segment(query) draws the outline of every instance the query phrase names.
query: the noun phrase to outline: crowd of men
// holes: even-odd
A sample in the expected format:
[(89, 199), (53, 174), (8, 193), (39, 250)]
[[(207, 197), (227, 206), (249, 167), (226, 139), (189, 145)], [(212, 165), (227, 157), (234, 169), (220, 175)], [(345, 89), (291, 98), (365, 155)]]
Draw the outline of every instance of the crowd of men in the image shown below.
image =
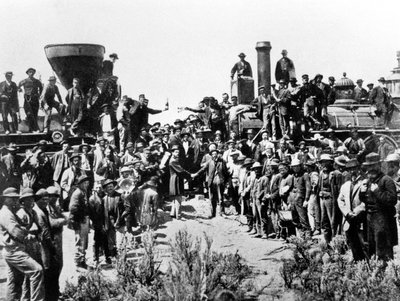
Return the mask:
[[(224, 93), (220, 104), (214, 97), (205, 97), (196, 108), (186, 108), (196, 112), (184, 120), (177, 119), (173, 124), (148, 123), (148, 115), (161, 112), (147, 108), (147, 101), (142, 94), (137, 101), (123, 96), (115, 112), (108, 103), (103, 114), (116, 123), (118, 131), (99, 130), (94, 146), (84, 142), (78, 146), (72, 146), (68, 138), (59, 143), (61, 150), (55, 153), (48, 153), (48, 142), (41, 141), (21, 154), (16, 145), (10, 144), (3, 150), (0, 160), (0, 192), (3, 206), (0, 210), (0, 226), (8, 275), (7, 300), (19, 300), (23, 298), (34, 300), (59, 300), (58, 280), (63, 266), (62, 233), (64, 225), (75, 232), (75, 263), (78, 268), (87, 269), (86, 255), (89, 229), (94, 231), (93, 259), (95, 265), (103, 261), (109, 264), (118, 253), (118, 247), (124, 238), (157, 227), (157, 210), (165, 209), (167, 203), (171, 205), (170, 214), (172, 218), (181, 219), (181, 203), (190, 195), (203, 194), (211, 201), (213, 217), (226, 214), (228, 204), (237, 215), (246, 216), (249, 234), (256, 239), (284, 239), (295, 234), (309, 237), (322, 234), (328, 244), (337, 234), (345, 234), (355, 260), (369, 259), (372, 255), (384, 260), (393, 259), (393, 246), (397, 244), (397, 226), (396, 217), (397, 191), (400, 186), (399, 171), (400, 157), (384, 136), (380, 137), (375, 152), (368, 153), (363, 140), (356, 129), (352, 129), (348, 138), (341, 142), (332, 129), (295, 144), (291, 138), (284, 106), (292, 103), (293, 90), (287, 87), (285, 79), (279, 79), (280, 89), (268, 96), (262, 86), (253, 106), (240, 107), (236, 98)], [(239, 134), (237, 115), (247, 110), (256, 110), (264, 121), (264, 128), (258, 133), (251, 128)], [(329, 94), (317, 86), (323, 76), (317, 76), (313, 84), (308, 83), (308, 76), (303, 76), (304, 85), (298, 88), (292, 77), (290, 86), (298, 90), (300, 101), (308, 102), (310, 95), (325, 95), (324, 101), (329, 99)], [(272, 104), (278, 104), (280, 135), (273, 125), (270, 112)], [(317, 119), (311, 113), (306, 115), (310, 122), (329, 122), (322, 114)], [(74, 112), (73, 106), (67, 106), (66, 112)], [(47, 102), (50, 108), (59, 105)], [(324, 106), (318, 106), (318, 111), (324, 111)], [(53, 86), (54, 95), (60, 95)]]

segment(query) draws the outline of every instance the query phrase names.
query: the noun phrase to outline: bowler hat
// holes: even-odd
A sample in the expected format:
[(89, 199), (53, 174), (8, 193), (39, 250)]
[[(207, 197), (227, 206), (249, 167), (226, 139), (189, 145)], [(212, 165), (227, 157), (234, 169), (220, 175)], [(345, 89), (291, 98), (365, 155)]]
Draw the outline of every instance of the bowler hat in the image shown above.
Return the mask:
[(335, 78), (332, 76), (331, 75), (328, 79), (332, 81), (335, 81)]
[(27, 75), (30, 71), (34, 71), (32, 72), (36, 73), (36, 70), (33, 68), (31, 67), (27, 69), (26, 73)]
[(1, 197), (18, 198), (21, 196), (18, 193), (17, 189), (12, 187), (9, 187), (4, 190), (2, 195), (1, 196)]
[(377, 164), (381, 162), (380, 159), (380, 155), (374, 152), (372, 152), (365, 156), (365, 162), (362, 163), (362, 166), (371, 166)]
[(56, 81), (56, 77), (54, 76), (50, 76), (48, 80), (49, 81)]
[(21, 193), (19, 199), (22, 200), (22, 199), (31, 197), (35, 197), (35, 194), (32, 188), (24, 188)]
[(286, 49), (283, 49), (281, 52), (281, 54), (287, 54), (288, 53)]
[(310, 77), (306, 74), (303, 74), (302, 77), (303, 79), (308, 78)]
[(243, 53), (241, 53), (237, 56), (240, 57), (245, 57), (247, 56)]
[(356, 158), (352, 158), (354, 159), (351, 159), (347, 161), (345, 166), (346, 168), (347, 169), (357, 167), (360, 165), (357, 159)]

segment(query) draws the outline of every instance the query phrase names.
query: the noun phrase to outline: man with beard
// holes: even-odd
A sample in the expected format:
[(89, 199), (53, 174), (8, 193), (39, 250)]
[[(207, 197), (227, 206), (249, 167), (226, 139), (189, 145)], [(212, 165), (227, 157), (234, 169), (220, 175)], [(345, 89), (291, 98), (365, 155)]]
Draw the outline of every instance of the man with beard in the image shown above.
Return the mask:
[(37, 119), (38, 118), (39, 104), (39, 98), (41, 94), (43, 89), (43, 84), (37, 79), (33, 77), (36, 72), (35, 68), (29, 68), (26, 72), (29, 77), (21, 81), (18, 85), (19, 92), (23, 86), (24, 91), (24, 110), (27, 117), (27, 121), (30, 133), (31, 132), (37, 133), (39, 130)]
[(378, 259), (386, 261), (393, 259), (393, 246), (397, 245), (398, 241), (397, 232), (397, 227), (395, 217), (396, 211), (395, 206), (397, 202), (397, 196), (395, 183), (390, 177), (382, 173), (381, 169), (380, 156), (376, 153), (371, 153), (366, 156), (366, 161), (362, 164), (367, 172), (367, 179), (363, 181), (360, 190), (360, 194), (361, 200), (365, 203), (367, 215), (368, 235), (368, 252), (370, 257), (376, 255)]
[(180, 219), (181, 212), (180, 211), (180, 206), (182, 201), (182, 197), (184, 194), (184, 179), (190, 179), (191, 174), (182, 167), (180, 163), (180, 148), (177, 144), (171, 147), (172, 155), (169, 162), (170, 181), (169, 184), (169, 194), (172, 200), (172, 204), (171, 209), (170, 216), (177, 219)]
[(210, 151), (212, 159), (207, 162), (195, 175), (196, 176), (207, 170), (208, 178), (208, 186), (210, 198), (212, 204), (213, 210), (212, 215), (214, 218), (219, 210), (220, 215), (224, 215), (224, 209), (223, 198), (225, 190), (227, 190), (229, 183), (228, 179), (229, 177), (228, 170), (224, 161), (220, 158), (220, 154), (219, 150), (215, 149)]
[(80, 82), (78, 78), (73, 78), (73, 88), (68, 89), (66, 98), (67, 108), (67, 117), (68, 115), (72, 124), (69, 132), (73, 135), (78, 132), (79, 129), (82, 130), (80, 127), (84, 117), (84, 110), (86, 110), (87, 104), (86, 105), (84, 94), (79, 85)]
[(89, 193), (88, 188), (90, 183), (89, 179), (86, 175), (82, 175), (77, 179), (76, 183), (77, 187), (71, 196), (71, 200), (69, 206), (70, 215), (69, 216), (69, 222), (68, 227), (75, 231), (75, 256), (74, 260), (77, 268), (87, 269), (86, 258), (86, 252), (88, 245), (89, 221), (89, 210), (88, 203)]
[[(0, 110), (2, 117), (3, 123), (3, 127), (5, 131), (5, 134), (9, 134), (10, 130), (14, 133), (22, 133), (18, 129), (18, 124), (20, 119), (19, 114), (18, 89), (16, 83), (12, 81), (13, 73), (11, 72), (6, 72), (5, 75), (6, 80), (0, 83)], [(10, 115), (12, 120), (11, 129), (8, 121), (8, 115)]]
[(350, 180), (346, 181), (341, 187), (338, 199), (337, 198), (338, 205), (345, 219), (343, 226), (347, 241), (352, 251), (354, 261), (364, 260), (369, 258), (365, 247), (363, 236), (363, 226), (365, 228), (365, 203), (360, 198), (360, 191), (363, 181), (361, 174), (359, 163), (356, 159), (351, 159), (346, 164), (346, 169), (350, 175)]
[(282, 53), (282, 59), (278, 60), (275, 71), (275, 76), (276, 82), (280, 82), (278, 81), (283, 80), (288, 83), (290, 78), (294, 78), (296, 77), (294, 64), (292, 60), (287, 57), (288, 52), (286, 51), (288, 50), (282, 50), (281, 55)]
[(288, 202), (290, 205), (294, 224), (302, 236), (311, 237), (311, 229), (310, 225), (308, 221), (307, 210), (308, 203), (310, 195), (311, 189), (309, 174), (301, 169), (302, 168), (300, 160), (293, 159), (291, 163), (291, 167), (293, 171), (293, 188), (290, 192)]

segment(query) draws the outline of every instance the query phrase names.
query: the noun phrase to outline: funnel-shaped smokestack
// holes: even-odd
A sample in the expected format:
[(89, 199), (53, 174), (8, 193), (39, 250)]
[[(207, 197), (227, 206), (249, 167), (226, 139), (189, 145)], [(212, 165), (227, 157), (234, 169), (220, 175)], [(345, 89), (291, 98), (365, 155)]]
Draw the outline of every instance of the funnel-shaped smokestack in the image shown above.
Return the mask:
[(270, 94), (271, 78), (271, 68), (270, 55), (271, 45), (269, 41), (260, 41), (256, 44), (257, 55), (257, 59), (258, 81), (258, 87), (263, 86), (265, 86), (265, 90), (268, 95)]
[(89, 88), (93, 86), (99, 77), (100, 77), (105, 50), (104, 46), (95, 44), (53, 44), (45, 46), (45, 50), (46, 56), (52, 68), (60, 80), (63, 86), (67, 89), (72, 88), (72, 79), (75, 77), (80, 79), (80, 85), (84, 92), (87, 92)]

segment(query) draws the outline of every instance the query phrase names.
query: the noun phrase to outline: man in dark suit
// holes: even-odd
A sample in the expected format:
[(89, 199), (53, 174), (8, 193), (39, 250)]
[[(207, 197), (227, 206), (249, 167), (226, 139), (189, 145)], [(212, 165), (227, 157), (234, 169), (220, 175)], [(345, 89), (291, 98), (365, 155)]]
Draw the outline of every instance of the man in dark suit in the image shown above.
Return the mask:
[(66, 98), (67, 108), (67, 114), (69, 117), (72, 124), (70, 130), (73, 136), (77, 130), (79, 126), (82, 122), (84, 110), (86, 110), (87, 104), (86, 105), (84, 94), (79, 85), (79, 79), (74, 77), (73, 82), (73, 87), (68, 90)]
[(0, 109), (2, 117), (3, 123), (3, 127), (6, 134), (10, 134), (10, 128), (8, 120), (8, 115), (10, 115), (12, 119), (12, 123), (11, 130), (13, 132), (22, 133), (18, 129), (19, 112), (18, 93), (18, 89), (16, 83), (12, 81), (13, 72), (6, 72), (5, 75), (6, 80), (0, 83)]
[(282, 78), (279, 82), (279, 89), (276, 93), (277, 98), (276, 101), (278, 107), (279, 117), (279, 123), (281, 131), (282, 136), (286, 134), (289, 134), (290, 129), (289, 118), (289, 109), (291, 102), (291, 94), (289, 90), (288, 90), (286, 86), (286, 83)]
[(235, 64), (232, 69), (231, 72), (231, 78), (232, 80), (236, 72), (238, 77), (239, 78), (243, 77), (241, 76), (252, 77), (252, 70), (250, 65), (249, 62), (245, 61), (245, 59), (246, 55), (244, 53), (240, 53), (239, 55), (240, 61), (236, 63)]
[(398, 244), (397, 228), (396, 221), (396, 210), (395, 206), (397, 202), (397, 197), (396, 186), (393, 180), (388, 176), (382, 173), (381, 169), (380, 156), (376, 153), (371, 153), (366, 156), (366, 161), (362, 164), (367, 171), (367, 175), (368, 179), (363, 181), (360, 190), (360, 199), (365, 203), (367, 215), (368, 235), (368, 252), (370, 257), (376, 255), (378, 259), (387, 261), (392, 260), (394, 256), (393, 251), (393, 247)]
[(100, 79), (96, 82), (96, 87), (92, 88), (89, 92), (87, 96), (87, 108), (89, 112), (88, 119), (88, 130), (93, 134), (99, 133), (100, 128), (99, 117), (102, 112), (101, 106), (106, 103), (106, 93), (103, 91), (104, 87), (104, 80)]
[(261, 86), (258, 88), (259, 92), (259, 97), (255, 98), (252, 104), (256, 107), (256, 116), (263, 121), (263, 128), (267, 130), (269, 137), (273, 137), (273, 139), (276, 139), (276, 135), (275, 112), (275, 102), (270, 95), (267, 95), (264, 86)]
[(195, 175), (197, 176), (204, 171), (207, 171), (208, 177), (207, 183), (209, 190), (210, 199), (212, 204), (213, 210), (212, 216), (215, 217), (217, 212), (217, 207), (219, 207), (219, 211), (221, 215), (224, 214), (224, 210), (223, 197), (228, 188), (229, 184), (228, 178), (229, 176), (228, 170), (225, 163), (220, 156), (220, 151), (217, 149), (210, 150), (211, 158)]
[(379, 118), (383, 118), (385, 129), (389, 129), (390, 120), (389, 109), (391, 101), (391, 98), (389, 92), (388, 92), (386, 87), (384, 87), (385, 81), (386, 80), (382, 77), (378, 80), (379, 84), (379, 85), (373, 88), (369, 96), (369, 99), (370, 105), (375, 105), (376, 107), (376, 114)]
[(287, 57), (287, 50), (282, 50), (281, 55), (282, 53), (282, 59), (278, 60), (275, 71), (275, 77), (277, 84), (282, 78), (286, 82), (288, 83), (290, 78), (294, 78), (296, 77), (294, 64), (292, 60)]

